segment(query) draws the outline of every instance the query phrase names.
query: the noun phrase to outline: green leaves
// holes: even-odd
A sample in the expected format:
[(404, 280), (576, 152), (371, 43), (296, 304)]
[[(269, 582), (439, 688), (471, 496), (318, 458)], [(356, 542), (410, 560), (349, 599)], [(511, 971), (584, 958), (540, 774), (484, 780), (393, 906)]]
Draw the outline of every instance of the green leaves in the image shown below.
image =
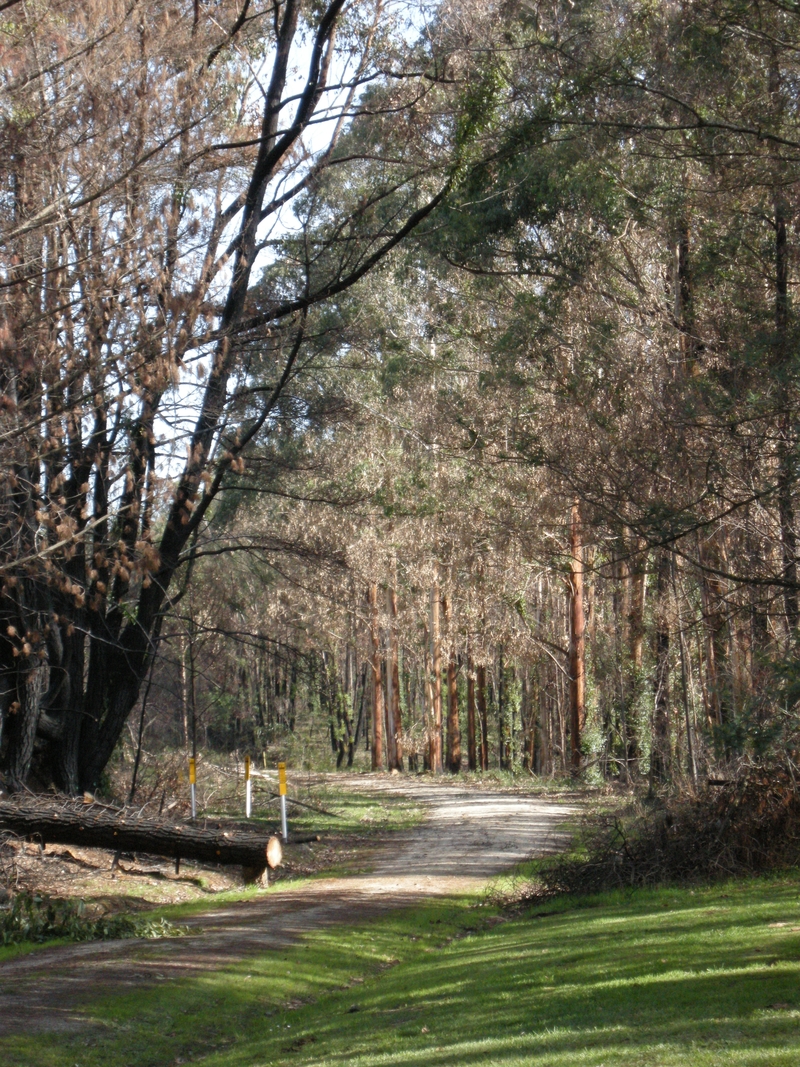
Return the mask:
[(20, 892), (14, 895), (9, 906), (0, 910), (0, 941), (3, 945), (64, 939), (72, 941), (83, 941), (138, 937), (157, 938), (180, 936), (186, 931), (162, 918), (157, 920), (124, 914), (93, 916), (87, 912), (86, 902), (82, 900), (59, 899), (36, 893)]

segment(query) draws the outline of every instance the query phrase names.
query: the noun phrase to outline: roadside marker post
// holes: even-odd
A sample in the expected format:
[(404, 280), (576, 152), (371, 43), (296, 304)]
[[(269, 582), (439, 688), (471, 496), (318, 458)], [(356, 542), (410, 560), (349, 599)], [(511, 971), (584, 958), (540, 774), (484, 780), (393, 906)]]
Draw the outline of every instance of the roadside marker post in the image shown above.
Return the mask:
[(288, 831), (286, 801), (286, 794), (287, 790), (286, 781), (286, 764), (282, 762), (278, 764), (279, 778), (280, 812), (281, 810), (281, 830), (284, 843), (288, 843)]
[(246, 755), (244, 760), (245, 780), (246, 787), (245, 810), (246, 818), (250, 818), (251, 814), (252, 798), (250, 769), (251, 765), (250, 756)]
[(190, 757), (189, 762), (189, 775), (191, 799), (191, 818), (194, 822), (196, 818), (196, 762), (194, 757)]

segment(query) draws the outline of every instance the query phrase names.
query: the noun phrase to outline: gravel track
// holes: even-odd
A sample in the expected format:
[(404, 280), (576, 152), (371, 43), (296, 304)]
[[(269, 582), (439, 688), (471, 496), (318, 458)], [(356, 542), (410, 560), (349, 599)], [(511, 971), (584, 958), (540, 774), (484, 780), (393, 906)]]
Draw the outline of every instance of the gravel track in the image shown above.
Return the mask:
[(0, 1035), (23, 1031), (62, 1031), (84, 1028), (89, 1022), (80, 1007), (98, 996), (167, 982), (224, 967), (237, 960), (292, 942), (311, 930), (370, 916), (432, 897), (473, 891), (527, 858), (560, 849), (564, 843), (563, 821), (578, 810), (568, 804), (509, 792), (487, 791), (434, 782), (387, 779), (358, 775), (349, 783), (358, 791), (399, 791), (426, 806), (426, 818), (416, 827), (393, 838), (368, 857), (369, 873), (325, 878), (299, 884), (281, 883), (263, 895), (197, 916), (186, 922), (198, 932), (175, 940), (95, 942), (45, 949), (0, 965)]

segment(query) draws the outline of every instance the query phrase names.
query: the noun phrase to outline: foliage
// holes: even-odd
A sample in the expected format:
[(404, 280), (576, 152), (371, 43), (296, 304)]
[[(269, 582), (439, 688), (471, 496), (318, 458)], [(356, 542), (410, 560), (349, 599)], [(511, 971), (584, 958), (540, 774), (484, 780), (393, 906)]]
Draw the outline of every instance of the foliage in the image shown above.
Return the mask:
[(14, 893), (8, 906), (0, 906), (0, 944), (8, 945), (30, 942), (38, 943), (52, 940), (85, 941), (125, 938), (160, 938), (180, 936), (186, 931), (163, 918), (158, 919), (121, 913), (110, 915), (92, 916), (85, 901), (54, 898), (35, 893), (21, 891)]
[(578, 895), (639, 886), (700, 883), (800, 866), (800, 774), (792, 759), (785, 756), (746, 764), (723, 786), (708, 786), (698, 797), (668, 798), (659, 803), (633, 802), (608, 812), (597, 812), (587, 815), (578, 829), (571, 853), (539, 862), (527, 896), (532, 900), (550, 900), (564, 894)]

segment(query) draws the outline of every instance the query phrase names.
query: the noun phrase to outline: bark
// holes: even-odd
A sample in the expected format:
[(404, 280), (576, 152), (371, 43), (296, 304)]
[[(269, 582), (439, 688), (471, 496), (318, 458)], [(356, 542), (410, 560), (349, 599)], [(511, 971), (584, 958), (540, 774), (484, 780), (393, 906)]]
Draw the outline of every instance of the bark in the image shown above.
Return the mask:
[(536, 773), (542, 774), (552, 772), (551, 757), (552, 748), (551, 743), (552, 727), (547, 695), (547, 688), (544, 678), (539, 686), (539, 694), (537, 714), (540, 742), (538, 749), (538, 761), (535, 766)]
[(181, 665), (181, 728), (183, 748), (188, 752), (189, 744), (189, 684), (187, 660), (188, 653), (186, 637), (182, 637), (179, 641)]
[(691, 669), (691, 662), (686, 645), (686, 637), (682, 627), (679, 634), (679, 645), (681, 664), (681, 673), (687, 747), (687, 763), (693, 786), (696, 791), (698, 784), (698, 773), (692, 709), (693, 701), (691, 695), (692, 688)]
[(359, 685), (360, 693), (360, 697), (358, 703), (359, 708), (357, 718), (353, 745), (354, 749), (357, 748), (362, 728), (365, 696), (367, 681), (368, 664), (365, 663), (362, 668)]
[(478, 767), (477, 750), (475, 683), (475, 672), (471, 657), (468, 656), (467, 671), (467, 721), (468, 743), (468, 767), (470, 771), (475, 771)]
[(378, 595), (377, 584), (373, 583), (369, 589), (370, 621), (371, 628), (372, 656), (372, 755), (371, 767), (373, 771), (381, 769), (383, 762), (383, 722), (384, 716), (379, 627), (378, 622)]
[(644, 617), (646, 590), (646, 579), (648, 556), (646, 542), (640, 538), (632, 538), (628, 541), (632, 558), (628, 569), (625, 600), (628, 607), (628, 650), (630, 658), (630, 679), (625, 708), (625, 733), (626, 769), (629, 779), (638, 776), (640, 751), (637, 715), (643, 687), (643, 663)]
[(435, 773), (440, 773), (442, 769), (442, 696), (441, 692), (442, 674), (440, 622), (440, 598), (438, 582), (435, 582), (430, 591), (430, 627), (431, 649), (432, 719), (429, 743), (430, 751), (430, 769)]
[(435, 716), (434, 701), (435, 703), (432, 673), (431, 647), (432, 643), (429, 628), (426, 624), (424, 631), (423, 680), (423, 685), (425, 708), (425, 736), (426, 740), (423, 753), (423, 769), (430, 770), (431, 766), (433, 724)]
[(389, 588), (387, 592), (387, 612), (389, 619), (386, 665), (387, 697), (386, 704), (386, 736), (387, 762), (389, 770), (402, 770), (402, 748), (399, 742), (400, 720), (399, 664), (396, 633), (397, 601), (395, 589)]
[(654, 704), (650, 772), (650, 785), (668, 780), (671, 770), (670, 715), (670, 635), (668, 609), (668, 597), (671, 573), (671, 557), (667, 549), (660, 549), (657, 558), (657, 576), (655, 634), (654, 638), (656, 667), (654, 683)]
[(448, 703), (447, 734), (447, 768), (452, 773), (460, 773), (462, 756), (461, 749), (460, 714), (458, 697), (457, 676), (458, 664), (454, 653), (452, 649), (448, 660), (447, 675)]
[(47, 669), (39, 659), (31, 656), (19, 674), (16, 708), (9, 716), (8, 741), (8, 750), (6, 758), (6, 766), (12, 789), (22, 789), (30, 769), (41, 710), (41, 703), (45, 688), (45, 680)]
[(400, 673), (399, 652), (395, 632), (394, 637), (395, 641), (392, 665), (393, 692), (395, 696), (395, 707), (394, 712), (396, 769), (403, 771), (403, 767), (402, 718), (402, 705), (400, 697)]
[[(791, 398), (788, 377), (792, 355), (789, 343), (789, 261), (788, 228), (792, 220), (784, 189), (785, 169), (773, 147), (775, 173), (774, 177), (773, 200), (775, 239), (774, 254), (774, 299), (775, 349), (774, 362), (782, 411), (778, 432), (778, 498), (781, 544), (784, 610), (790, 634), (796, 629), (800, 615), (800, 605), (798, 601), (797, 538), (795, 522), (794, 492), (796, 481), (794, 454), (795, 445)], [(777, 52), (773, 52), (769, 78), (769, 87), (772, 106), (777, 119), (783, 109), (781, 99), (782, 79)]]
[(485, 665), (481, 664), (477, 667), (476, 676), (476, 696), (480, 735), (479, 752), (481, 771), (488, 771), (489, 767), (488, 734), (488, 719), (486, 695), (486, 676)]
[(499, 766), (501, 770), (512, 770), (512, 725), (511, 720), (512, 714), (508, 705), (507, 677), (508, 673), (504, 651), (502, 644), (498, 650), (498, 674), (497, 697), (498, 744)]
[(461, 768), (461, 747), (460, 714), (458, 698), (457, 678), (458, 666), (452, 632), (452, 616), (449, 598), (445, 597), (443, 602), (445, 619), (448, 631), (449, 649), (447, 668), (447, 685), (448, 707), (446, 730), (446, 763), (449, 773), (459, 773)]
[(570, 690), (570, 726), (571, 766), (573, 774), (579, 774), (581, 767), (581, 742), (585, 721), (585, 628), (583, 586), (584, 571), (581, 520), (578, 502), (571, 508), (570, 531), (570, 546), (571, 552), (569, 592), (570, 596), (570, 637), (569, 660)]
[[(710, 727), (722, 726), (731, 720), (729, 676), (729, 655), (727, 589), (724, 581), (710, 570), (704, 570), (700, 576), (701, 596), (705, 625), (707, 707)], [(724, 545), (720, 533), (698, 548), (701, 565), (714, 569), (725, 569), (725, 558)]]
[(139, 818), (136, 812), (128, 813), (113, 810), (101, 805), (69, 805), (57, 810), (32, 803), (0, 802), (0, 828), (22, 836), (39, 838), (42, 842), (108, 849), (116, 851), (136, 851), (173, 858), (223, 864), (234, 864), (261, 871), (266, 868), (269, 839), (263, 835), (219, 828), (204, 828)]

